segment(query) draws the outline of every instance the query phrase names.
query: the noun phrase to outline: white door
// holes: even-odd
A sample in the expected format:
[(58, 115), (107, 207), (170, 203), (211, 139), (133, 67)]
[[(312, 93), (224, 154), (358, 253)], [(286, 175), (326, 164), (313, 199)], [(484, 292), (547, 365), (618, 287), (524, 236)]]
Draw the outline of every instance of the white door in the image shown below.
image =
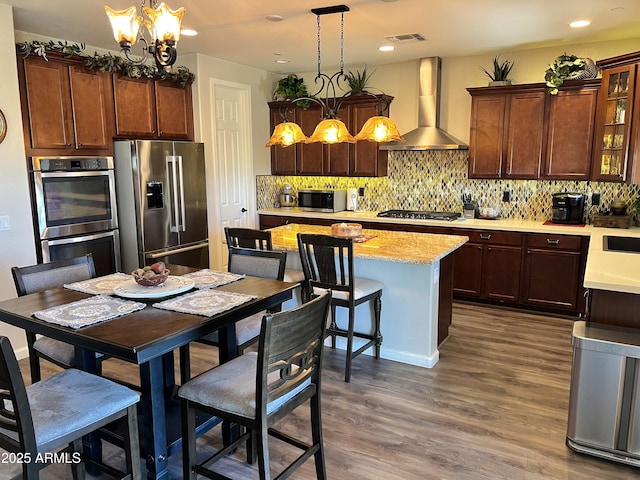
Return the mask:
[(255, 215), (255, 201), (250, 200), (255, 197), (255, 187), (253, 178), (250, 123), (250, 90), (248, 86), (213, 80), (211, 86), (213, 90), (211, 97), (214, 103), (213, 113), (214, 143), (216, 171), (217, 175), (216, 192), (219, 208), (219, 222), (216, 234), (214, 261), (213, 268), (226, 269), (228, 252), (224, 236), (224, 226), (243, 227), (253, 227), (251, 220)]

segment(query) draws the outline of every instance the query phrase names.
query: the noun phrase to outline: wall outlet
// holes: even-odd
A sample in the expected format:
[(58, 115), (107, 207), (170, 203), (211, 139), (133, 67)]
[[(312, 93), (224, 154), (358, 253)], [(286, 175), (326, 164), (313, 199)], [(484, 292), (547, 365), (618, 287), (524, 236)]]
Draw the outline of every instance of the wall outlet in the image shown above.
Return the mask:
[(503, 190), (503, 194), (502, 201), (505, 202), (510, 202), (511, 198), (511, 194), (509, 190), (505, 190), (504, 192)]
[(9, 216), (0, 216), (0, 231), (7, 231), (11, 229), (10, 224), (10, 220)]
[(596, 206), (599, 205), (600, 205), (600, 193), (593, 193), (591, 197), (592, 205)]

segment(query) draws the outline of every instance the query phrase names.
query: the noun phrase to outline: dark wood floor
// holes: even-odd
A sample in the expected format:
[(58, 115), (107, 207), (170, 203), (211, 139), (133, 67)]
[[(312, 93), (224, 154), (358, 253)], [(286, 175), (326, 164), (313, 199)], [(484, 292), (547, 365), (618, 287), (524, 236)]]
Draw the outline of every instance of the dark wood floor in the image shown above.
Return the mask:
[[(351, 384), (343, 383), (343, 352), (327, 349), (323, 385), (323, 421), (328, 479), (333, 480), (517, 479), (527, 480), (570, 479), (640, 479), (640, 470), (574, 453), (565, 446), (571, 355), (571, 320), (466, 304), (456, 304), (449, 338), (440, 350), (440, 362), (431, 370), (363, 356), (355, 361)], [(257, 479), (255, 470), (244, 463), (244, 451), (239, 451), (218, 467), (236, 479)], [(283, 429), (293, 433), (307, 432), (307, 410), (300, 410), (284, 421)], [(295, 453), (281, 444), (272, 444), (273, 471)], [(194, 371), (207, 367), (213, 350), (196, 347), (194, 354)], [(68, 479), (71, 475), (65, 467), (56, 465), (44, 472), (43, 479)], [(315, 479), (313, 462), (308, 462), (292, 478)], [(181, 479), (180, 458), (176, 455), (170, 459), (172, 478)], [(218, 431), (201, 438), (202, 444), (220, 445)], [(0, 478), (10, 473), (1, 465)], [(21, 365), (28, 374), (28, 364), (23, 360)]]

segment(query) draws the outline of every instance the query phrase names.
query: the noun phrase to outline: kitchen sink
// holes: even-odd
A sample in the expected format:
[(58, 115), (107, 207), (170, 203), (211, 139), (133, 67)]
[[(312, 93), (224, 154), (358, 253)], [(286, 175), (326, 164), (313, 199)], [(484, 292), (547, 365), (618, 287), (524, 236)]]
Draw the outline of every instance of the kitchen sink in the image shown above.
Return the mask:
[(603, 247), (604, 251), (615, 251), (631, 253), (640, 253), (640, 238), (632, 237), (611, 236), (605, 235), (603, 238)]

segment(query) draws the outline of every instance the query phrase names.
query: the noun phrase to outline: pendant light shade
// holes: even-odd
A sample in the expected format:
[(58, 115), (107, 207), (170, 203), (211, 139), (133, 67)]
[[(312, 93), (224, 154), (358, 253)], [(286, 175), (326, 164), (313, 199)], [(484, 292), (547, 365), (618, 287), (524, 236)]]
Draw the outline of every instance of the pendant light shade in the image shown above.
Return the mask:
[(347, 127), (341, 120), (333, 118), (329, 118), (321, 121), (316, 127), (311, 137), (309, 137), (306, 143), (312, 143), (319, 142), (327, 144), (344, 143), (355, 143), (356, 139), (349, 133)]
[(181, 7), (174, 11), (169, 8), (165, 3), (161, 3), (157, 8), (144, 7), (144, 13), (149, 17), (150, 21), (145, 23), (152, 38), (160, 42), (175, 42), (179, 41), (180, 37), (181, 22), (185, 12), (185, 8)]
[(297, 124), (292, 122), (284, 122), (276, 125), (270, 141), (264, 146), (269, 147), (274, 145), (289, 146), (295, 143), (306, 142), (307, 138)]
[(401, 141), (403, 140), (394, 121), (387, 117), (381, 116), (375, 116), (368, 119), (363, 126), (361, 130), (355, 137), (355, 141), (365, 140), (373, 142), (380, 142)]
[(136, 7), (132, 6), (125, 10), (119, 11), (114, 10), (107, 6), (103, 7), (110, 21), (115, 39), (121, 46), (126, 45), (132, 46), (136, 43), (142, 19), (138, 14)]

